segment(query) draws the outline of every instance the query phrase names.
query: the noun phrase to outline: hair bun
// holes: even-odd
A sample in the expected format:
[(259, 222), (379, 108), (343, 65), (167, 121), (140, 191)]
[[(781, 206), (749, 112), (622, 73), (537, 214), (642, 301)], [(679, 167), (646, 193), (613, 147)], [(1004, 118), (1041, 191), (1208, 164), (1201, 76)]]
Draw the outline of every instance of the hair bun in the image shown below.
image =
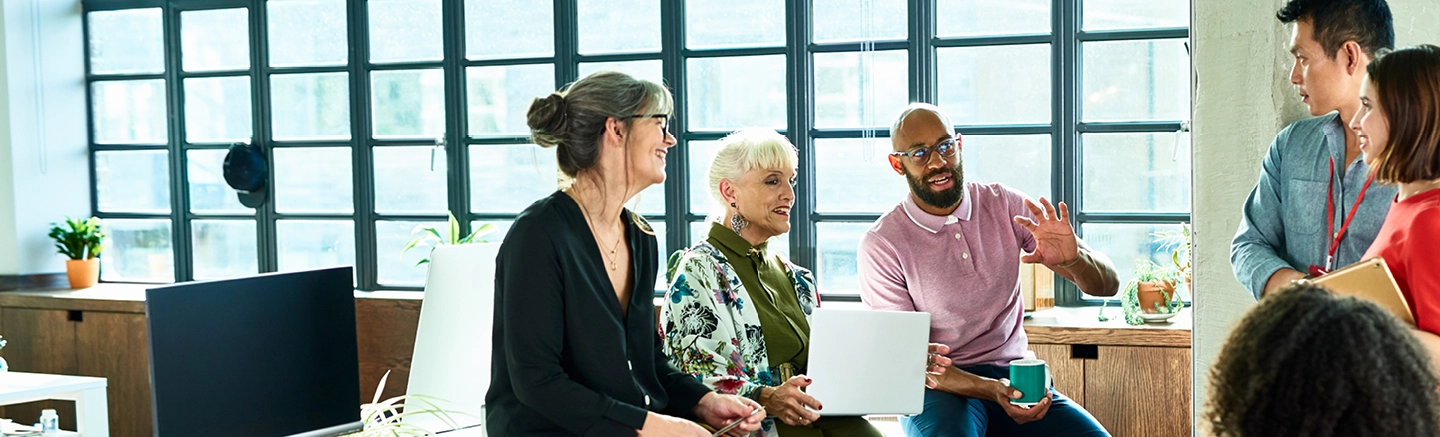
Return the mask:
[(554, 147), (559, 144), (568, 131), (567, 102), (562, 94), (555, 92), (544, 97), (534, 99), (528, 111), (527, 118), (527, 125), (531, 128), (532, 140), (537, 144), (543, 147)]

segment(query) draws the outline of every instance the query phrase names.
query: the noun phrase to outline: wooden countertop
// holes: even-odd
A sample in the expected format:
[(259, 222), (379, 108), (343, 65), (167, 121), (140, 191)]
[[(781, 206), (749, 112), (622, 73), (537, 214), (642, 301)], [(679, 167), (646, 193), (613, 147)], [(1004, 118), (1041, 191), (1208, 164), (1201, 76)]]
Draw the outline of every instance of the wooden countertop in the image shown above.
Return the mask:
[[(144, 313), (145, 289), (172, 284), (137, 284), (103, 283), (90, 288), (72, 290), (66, 289), (9, 291), (0, 292), (0, 307), (113, 312)], [(354, 296), (359, 299), (423, 300), (423, 293), (406, 291), (357, 291)]]
[(1096, 318), (1100, 307), (1059, 307), (1039, 311), (1023, 323), (1030, 343), (1053, 344), (1082, 344), (1128, 346), (1191, 347), (1192, 308), (1184, 308), (1176, 316), (1165, 322), (1133, 326), (1126, 324), (1119, 308), (1111, 307), (1105, 309), (1105, 314), (1110, 317), (1109, 321), (1101, 322)]

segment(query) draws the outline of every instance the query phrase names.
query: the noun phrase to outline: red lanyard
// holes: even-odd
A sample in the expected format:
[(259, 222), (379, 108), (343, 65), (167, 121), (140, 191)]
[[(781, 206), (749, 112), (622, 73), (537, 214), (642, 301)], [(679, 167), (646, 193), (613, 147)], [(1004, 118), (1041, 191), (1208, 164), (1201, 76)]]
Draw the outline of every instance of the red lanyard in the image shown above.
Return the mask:
[[(1325, 265), (1326, 272), (1334, 269), (1333, 260), (1338, 248), (1339, 243), (1365, 196), (1367, 190), (1374, 178), (1373, 172), (1367, 179), (1358, 195), (1354, 206), (1347, 215), (1338, 232), (1334, 232)], [(1327, 188), (1327, 230), (1334, 231), (1334, 213), (1333, 190), (1335, 175), (1335, 165), (1333, 155), (1330, 159), (1330, 179)]]

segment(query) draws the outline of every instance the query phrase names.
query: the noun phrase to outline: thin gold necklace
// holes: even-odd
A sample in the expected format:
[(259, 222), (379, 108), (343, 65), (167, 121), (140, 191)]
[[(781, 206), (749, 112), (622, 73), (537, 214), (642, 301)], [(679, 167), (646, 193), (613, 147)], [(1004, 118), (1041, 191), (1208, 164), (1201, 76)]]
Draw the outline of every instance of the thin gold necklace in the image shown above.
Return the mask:
[[(596, 239), (598, 244), (605, 244), (601, 241), (600, 234), (593, 225), (593, 220), (587, 209), (581, 200), (574, 194), (578, 194), (572, 189), (570, 193), (582, 210), (582, 214), (586, 220), (587, 225)], [(610, 251), (608, 256), (602, 251), (602, 255), (608, 263), (609, 269), (613, 271), (617, 270), (618, 264), (616, 260), (617, 256), (618, 246), (623, 238), (617, 238)]]

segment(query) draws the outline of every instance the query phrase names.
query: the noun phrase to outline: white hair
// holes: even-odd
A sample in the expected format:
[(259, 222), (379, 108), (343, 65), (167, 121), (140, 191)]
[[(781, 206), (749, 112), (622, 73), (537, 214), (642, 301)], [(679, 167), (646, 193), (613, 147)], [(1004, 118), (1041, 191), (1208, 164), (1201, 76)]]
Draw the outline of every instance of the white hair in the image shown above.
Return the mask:
[(788, 139), (771, 129), (755, 128), (747, 128), (735, 132), (720, 140), (722, 145), (711, 164), (708, 172), (710, 193), (713, 200), (723, 208), (726, 203), (720, 191), (720, 181), (729, 179), (734, 184), (746, 172), (756, 169), (770, 169), (797, 168), (798, 156), (796, 149)]

